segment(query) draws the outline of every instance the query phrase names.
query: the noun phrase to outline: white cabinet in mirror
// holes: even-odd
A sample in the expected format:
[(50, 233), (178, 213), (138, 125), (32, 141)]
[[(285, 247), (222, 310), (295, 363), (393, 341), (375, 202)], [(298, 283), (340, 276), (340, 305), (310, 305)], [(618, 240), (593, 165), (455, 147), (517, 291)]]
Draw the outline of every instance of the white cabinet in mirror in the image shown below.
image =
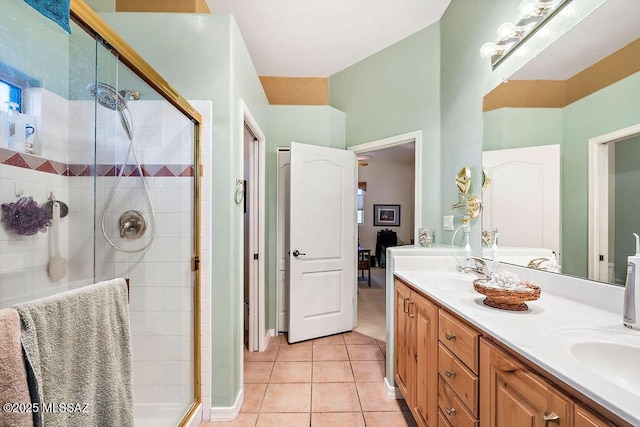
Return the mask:
[(640, 2), (633, 0), (608, 0), (565, 34), (484, 97), (483, 161), (492, 181), (484, 196), (483, 230), (499, 228), (501, 245), (540, 247), (555, 251), (564, 274), (624, 285), (627, 258), (633, 251), (632, 232), (640, 233), (640, 139), (640, 112), (637, 107), (640, 96), (640, 64), (634, 58), (640, 57), (640, 29), (634, 17), (640, 16)]

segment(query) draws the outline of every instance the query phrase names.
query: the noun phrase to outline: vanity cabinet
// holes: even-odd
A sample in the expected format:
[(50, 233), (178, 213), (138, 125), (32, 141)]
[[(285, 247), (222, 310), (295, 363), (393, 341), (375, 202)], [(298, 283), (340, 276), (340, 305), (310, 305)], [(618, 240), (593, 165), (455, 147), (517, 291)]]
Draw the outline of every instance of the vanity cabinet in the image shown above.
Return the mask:
[(499, 427), (528, 426), (557, 426), (562, 427), (573, 426), (573, 403), (570, 398), (565, 395), (513, 358), (482, 338), (480, 345), (480, 377), (481, 385), (480, 410), (483, 425)]
[(437, 362), (437, 340), (438, 332), (437, 325), (438, 307), (400, 281), (395, 280), (395, 380), (405, 399), (418, 425), (435, 427), (437, 423), (437, 389), (438, 385)]
[(596, 414), (598, 405), (584, 405), (584, 397), (570, 395), (560, 381), (555, 385), (552, 377), (527, 365), (526, 360), (504, 350), (493, 342), (494, 338), (457, 316), (424, 294), (395, 278), (395, 380), (419, 426), (458, 427), (517, 427), (524, 426), (547, 427), (597, 427), (630, 426), (619, 420), (613, 423)]

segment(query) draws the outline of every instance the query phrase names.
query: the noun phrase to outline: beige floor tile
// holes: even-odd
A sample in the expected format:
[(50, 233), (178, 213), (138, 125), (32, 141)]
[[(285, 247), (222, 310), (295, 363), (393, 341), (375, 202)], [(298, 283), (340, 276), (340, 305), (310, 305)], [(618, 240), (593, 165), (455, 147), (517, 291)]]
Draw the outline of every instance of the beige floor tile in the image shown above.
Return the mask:
[(320, 338), (313, 340), (313, 345), (330, 345), (345, 344), (345, 340), (344, 339), (343, 334), (338, 334), (336, 335), (329, 336), (321, 338)]
[(270, 383), (300, 383), (304, 382), (308, 383), (311, 382), (312, 362), (297, 362), (275, 362), (274, 368), (271, 376)]
[(358, 345), (372, 344), (376, 344), (376, 340), (374, 338), (361, 334), (357, 332), (349, 332), (344, 334), (344, 337), (346, 344), (351, 345), (360, 344)]
[(276, 358), (277, 361), (312, 361), (312, 352), (313, 346), (311, 341), (302, 343), (290, 345), (287, 343), (282, 343), (279, 348), (278, 354)]
[(264, 400), (262, 405), (261, 412), (276, 413), (310, 412), (311, 402), (311, 383), (288, 383), (286, 384), (269, 384), (267, 388)]
[(369, 382), (365, 383), (356, 383), (359, 397), (363, 412), (372, 411), (380, 412), (409, 410), (404, 400), (391, 399), (387, 397), (384, 383), (380, 382)]
[(382, 352), (382, 353), (386, 355), (386, 341), (376, 340)]
[(256, 427), (308, 427), (310, 423), (310, 413), (261, 413), (257, 422)]
[(377, 344), (372, 345), (347, 345), (347, 348), (350, 360), (384, 360), (385, 358)]
[(244, 384), (244, 400), (243, 404), (241, 408), (241, 412), (250, 412), (252, 413), (259, 412), (265, 395), (267, 384)]
[(316, 361), (339, 360), (349, 360), (346, 347), (343, 343), (340, 345), (319, 345), (313, 347), (313, 360)]
[(313, 382), (354, 382), (354, 375), (353, 377), (351, 366), (349, 361), (313, 361)]
[(269, 380), (274, 363), (275, 362), (244, 362), (244, 384), (253, 383), (265, 383), (269, 382)]
[(364, 416), (367, 427), (413, 427), (417, 426), (415, 421), (410, 412), (406, 411), (401, 412), (364, 412)]
[(235, 420), (227, 422), (204, 422), (199, 425), (199, 427), (253, 427), (256, 425), (256, 421), (258, 417), (258, 413), (240, 413), (238, 417)]
[(311, 427), (365, 427), (363, 415), (361, 412), (347, 412), (343, 413), (311, 413)]
[(351, 365), (354, 377), (356, 382), (383, 382), (385, 375), (385, 361), (372, 360), (374, 361), (366, 360), (362, 361), (352, 360)]
[(312, 412), (357, 412), (362, 410), (359, 402), (355, 383), (313, 383), (312, 396)]

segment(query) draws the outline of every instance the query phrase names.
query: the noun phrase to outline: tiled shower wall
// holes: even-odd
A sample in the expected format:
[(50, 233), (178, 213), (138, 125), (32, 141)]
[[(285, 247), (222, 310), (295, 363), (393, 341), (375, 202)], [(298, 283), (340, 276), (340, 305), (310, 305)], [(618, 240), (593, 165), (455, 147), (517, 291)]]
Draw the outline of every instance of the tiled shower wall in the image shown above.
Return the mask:
[[(118, 277), (129, 277), (131, 281), (130, 304), (134, 366), (134, 399), (136, 403), (179, 403), (192, 394), (193, 349), (193, 275), (191, 271), (193, 203), (193, 125), (165, 101), (129, 101), (134, 132), (134, 141), (156, 212), (156, 238), (148, 250), (135, 254), (125, 254), (110, 247), (101, 233), (101, 215), (108, 198), (117, 181), (117, 174), (128, 149), (128, 139), (115, 112), (96, 106), (93, 101), (68, 101), (41, 88), (28, 94), (28, 112), (36, 117), (36, 157), (0, 149), (0, 203), (17, 201), (16, 192), (31, 195), (40, 203), (45, 203), (50, 192), (69, 205), (69, 215), (61, 221), (61, 253), (68, 261), (68, 276), (57, 282), (50, 282), (45, 269), (49, 258), (51, 233), (40, 233), (34, 236), (17, 236), (0, 228), (0, 307), (92, 283), (95, 263), (95, 281)], [(152, 216), (138, 172), (130, 166), (120, 182), (105, 219), (107, 233), (119, 244), (130, 249), (142, 246), (154, 231), (152, 224), (144, 237), (136, 241), (123, 241), (117, 234), (115, 222), (125, 209), (139, 209), (151, 221)], [(210, 147), (210, 117), (208, 131), (205, 123), (202, 144)], [(95, 154), (97, 175), (94, 198), (93, 160)], [(129, 165), (134, 163), (130, 154)]]

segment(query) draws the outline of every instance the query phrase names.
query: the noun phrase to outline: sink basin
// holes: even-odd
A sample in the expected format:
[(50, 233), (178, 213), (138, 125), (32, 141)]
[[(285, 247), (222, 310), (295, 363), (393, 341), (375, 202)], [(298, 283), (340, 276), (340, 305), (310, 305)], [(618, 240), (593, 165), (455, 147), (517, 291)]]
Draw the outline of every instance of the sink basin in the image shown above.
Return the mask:
[(620, 328), (608, 330), (594, 329), (575, 329), (559, 331), (553, 334), (552, 340), (555, 348), (558, 348), (563, 355), (575, 361), (588, 371), (589, 375), (596, 376), (640, 397), (640, 332), (633, 332)]
[(569, 348), (570, 354), (579, 362), (599, 376), (624, 388), (631, 392), (640, 396), (640, 347), (626, 344), (607, 341), (604, 342), (592, 341), (573, 343)]

